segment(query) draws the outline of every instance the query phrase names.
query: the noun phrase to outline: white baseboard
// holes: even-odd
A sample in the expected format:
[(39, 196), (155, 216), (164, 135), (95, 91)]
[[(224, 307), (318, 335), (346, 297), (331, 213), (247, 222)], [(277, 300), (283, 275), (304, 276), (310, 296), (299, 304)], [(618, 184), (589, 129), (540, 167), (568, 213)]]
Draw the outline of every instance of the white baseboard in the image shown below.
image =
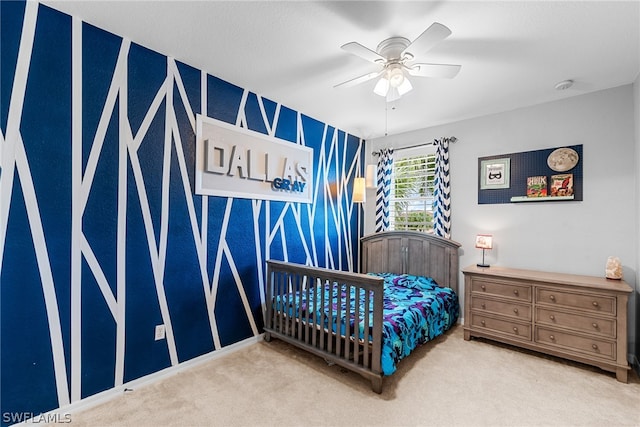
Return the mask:
[(162, 379), (165, 379), (185, 370), (230, 354), (250, 345), (252, 345), (264, 339), (264, 334), (261, 334), (200, 356), (145, 376), (85, 398), (67, 405), (42, 414), (34, 414), (32, 418), (15, 425), (20, 426), (49, 421), (54, 422), (70, 422), (64, 420), (70, 420), (70, 414), (88, 409), (104, 403), (117, 397), (124, 393), (152, 384)]

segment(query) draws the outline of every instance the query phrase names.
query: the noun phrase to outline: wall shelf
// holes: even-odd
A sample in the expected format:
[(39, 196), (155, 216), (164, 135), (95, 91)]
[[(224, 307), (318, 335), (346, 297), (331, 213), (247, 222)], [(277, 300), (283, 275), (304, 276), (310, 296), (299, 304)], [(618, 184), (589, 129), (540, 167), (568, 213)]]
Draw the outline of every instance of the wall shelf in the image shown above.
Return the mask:
[(574, 200), (574, 195), (569, 196), (557, 196), (537, 197), (517, 196), (511, 197), (510, 201), (513, 203), (516, 202), (532, 202), (555, 201), (561, 201)]

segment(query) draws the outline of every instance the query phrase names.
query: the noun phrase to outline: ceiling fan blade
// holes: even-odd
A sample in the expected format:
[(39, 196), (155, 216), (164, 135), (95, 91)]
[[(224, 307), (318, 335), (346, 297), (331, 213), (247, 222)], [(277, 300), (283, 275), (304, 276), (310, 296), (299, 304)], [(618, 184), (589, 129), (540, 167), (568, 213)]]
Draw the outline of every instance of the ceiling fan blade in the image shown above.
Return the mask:
[(406, 67), (409, 74), (413, 76), (424, 77), (447, 78), (453, 78), (457, 75), (461, 68), (461, 65), (441, 64), (418, 63)]
[(375, 78), (381, 75), (384, 70), (374, 72), (363, 75), (346, 81), (341, 83), (334, 86), (334, 88), (343, 88), (352, 87), (359, 84)]
[(404, 57), (405, 53), (409, 53), (414, 57), (426, 52), (432, 48), (451, 34), (451, 30), (447, 27), (437, 22), (435, 22), (429, 27), (419, 36), (402, 52), (401, 57)]
[(356, 42), (351, 42), (343, 45), (341, 48), (346, 51), (362, 58), (368, 61), (382, 64), (386, 61), (385, 58), (380, 55), (376, 52)]

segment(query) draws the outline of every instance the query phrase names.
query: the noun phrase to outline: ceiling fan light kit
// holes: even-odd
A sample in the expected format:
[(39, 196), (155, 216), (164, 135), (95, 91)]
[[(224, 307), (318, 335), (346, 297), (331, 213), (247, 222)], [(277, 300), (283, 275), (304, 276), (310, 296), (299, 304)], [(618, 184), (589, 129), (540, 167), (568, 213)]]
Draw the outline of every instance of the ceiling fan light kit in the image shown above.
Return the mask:
[(395, 101), (405, 94), (412, 90), (412, 86), (407, 75), (418, 77), (429, 77), (452, 78), (457, 75), (461, 67), (460, 65), (419, 63), (413, 64), (407, 64), (415, 59), (415, 56), (427, 51), (450, 35), (451, 31), (445, 26), (436, 22), (434, 23), (412, 42), (403, 37), (391, 37), (378, 44), (376, 52), (356, 42), (350, 42), (342, 46), (342, 49), (375, 64), (382, 65), (383, 70), (366, 74), (336, 85), (335, 87), (349, 87), (380, 77), (374, 88), (374, 94), (385, 97), (387, 102)]
[(401, 65), (396, 63), (397, 64), (390, 64), (383, 73), (381, 78), (379, 79), (374, 88), (374, 93), (382, 97), (386, 97), (387, 102), (391, 102), (398, 99), (403, 95), (411, 91), (413, 87), (408, 79), (405, 75)]
[(390, 86), (394, 87), (398, 87), (402, 85), (405, 80), (405, 77), (400, 64), (391, 64), (388, 69), (388, 78)]

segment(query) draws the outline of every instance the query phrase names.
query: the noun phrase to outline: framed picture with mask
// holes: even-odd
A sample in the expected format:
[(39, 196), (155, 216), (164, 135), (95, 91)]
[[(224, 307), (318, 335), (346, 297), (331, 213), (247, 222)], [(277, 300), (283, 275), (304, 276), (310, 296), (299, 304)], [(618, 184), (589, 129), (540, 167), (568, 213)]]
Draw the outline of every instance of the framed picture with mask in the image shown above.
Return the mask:
[(480, 190), (497, 189), (504, 189), (510, 187), (510, 158), (500, 158), (496, 159), (482, 160), (480, 166)]

